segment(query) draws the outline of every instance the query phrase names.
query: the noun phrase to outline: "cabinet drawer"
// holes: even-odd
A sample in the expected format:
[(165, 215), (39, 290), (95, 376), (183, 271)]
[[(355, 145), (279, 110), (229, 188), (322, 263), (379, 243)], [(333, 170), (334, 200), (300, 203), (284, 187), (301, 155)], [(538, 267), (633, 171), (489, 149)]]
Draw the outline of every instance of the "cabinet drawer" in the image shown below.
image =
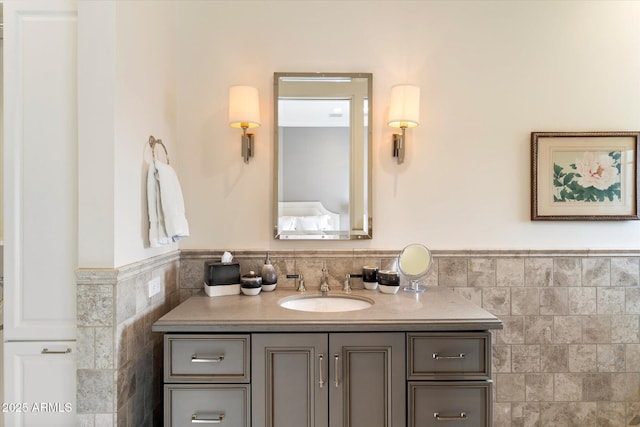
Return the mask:
[(222, 425), (228, 427), (250, 427), (250, 385), (165, 385), (165, 427), (184, 427), (196, 425)]
[(491, 347), (490, 332), (452, 333), (430, 333), (408, 334), (408, 380), (447, 379), (490, 379), (491, 359), (490, 355)]
[(205, 382), (228, 383), (248, 383), (250, 376), (249, 368), (250, 340), (249, 335), (165, 335), (165, 382), (191, 382), (198, 383)]
[(442, 381), (434, 381), (430, 382), (409, 382), (408, 387), (408, 427), (451, 426), (462, 426), (489, 427), (491, 423), (491, 381), (458, 381), (454, 382)]

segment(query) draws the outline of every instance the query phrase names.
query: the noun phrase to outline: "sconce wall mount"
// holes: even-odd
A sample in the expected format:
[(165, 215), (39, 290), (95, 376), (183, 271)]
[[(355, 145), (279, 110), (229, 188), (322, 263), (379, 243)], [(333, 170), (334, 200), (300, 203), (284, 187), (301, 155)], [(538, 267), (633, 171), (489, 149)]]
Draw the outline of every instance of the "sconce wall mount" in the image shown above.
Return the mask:
[(232, 86), (229, 91), (229, 125), (234, 128), (242, 128), (243, 132), (241, 139), (241, 154), (245, 163), (249, 164), (249, 159), (254, 156), (255, 148), (255, 139), (253, 133), (247, 133), (247, 129), (252, 128), (256, 128), (260, 126), (259, 104), (259, 97), (257, 88), (246, 86)]
[(404, 163), (406, 140), (406, 129), (419, 126), (420, 89), (418, 86), (403, 84), (392, 86), (390, 102), (388, 126), (401, 129), (401, 134), (394, 134), (392, 142), (393, 144), (393, 157), (397, 158), (398, 165)]

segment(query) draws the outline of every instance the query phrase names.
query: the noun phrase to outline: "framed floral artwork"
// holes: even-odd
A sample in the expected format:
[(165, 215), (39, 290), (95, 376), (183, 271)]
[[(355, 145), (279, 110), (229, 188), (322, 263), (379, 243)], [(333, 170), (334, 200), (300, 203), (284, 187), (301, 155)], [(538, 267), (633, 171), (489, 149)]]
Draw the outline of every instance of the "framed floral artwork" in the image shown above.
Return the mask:
[(638, 205), (638, 171), (640, 132), (619, 131), (621, 132), (531, 132), (531, 171), (532, 187), (531, 220), (640, 220)]

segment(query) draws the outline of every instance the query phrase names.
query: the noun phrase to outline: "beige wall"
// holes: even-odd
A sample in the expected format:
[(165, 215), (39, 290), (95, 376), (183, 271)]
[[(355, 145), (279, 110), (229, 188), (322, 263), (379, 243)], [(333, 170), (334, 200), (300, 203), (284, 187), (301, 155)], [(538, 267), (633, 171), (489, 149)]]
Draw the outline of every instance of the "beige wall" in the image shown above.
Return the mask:
[[(241, 1), (181, 1), (177, 7), (177, 63), (178, 166), (193, 236), (180, 243), (181, 248), (241, 248), (280, 249), (317, 247), (317, 242), (281, 242), (272, 240), (272, 72), (299, 71), (373, 72), (373, 128), (374, 240), (363, 242), (323, 242), (322, 248), (364, 248), (395, 249), (416, 240), (436, 249), (594, 249), (637, 248), (640, 237), (639, 222), (530, 222), (529, 217), (529, 139), (531, 131), (572, 130), (635, 130), (640, 128), (640, 86), (636, 83), (640, 67), (636, 24), (640, 17), (640, 3), (599, 1), (551, 2), (527, 1)], [(391, 85), (408, 82), (422, 87), (421, 126), (410, 130), (407, 161), (398, 167), (389, 155), (391, 130), (385, 123)], [(248, 166), (240, 159), (239, 132), (227, 126), (228, 86), (245, 83), (260, 88), (263, 127), (256, 129), (257, 155)]]
[(108, 1), (79, 2), (79, 56), (78, 60), (79, 120), (79, 267), (112, 267), (125, 265), (175, 250), (177, 243), (160, 248), (149, 248), (146, 194), (146, 174), (151, 155), (147, 142), (150, 134), (163, 140), (172, 156), (178, 149), (175, 136), (176, 123), (175, 108), (176, 67), (175, 48), (175, 3), (160, 1), (118, 2)]
[[(640, 17), (640, 3), (599, 1), (551, 2), (527, 1), (232, 1), (125, 1), (79, 2), (79, 151), (80, 267), (116, 267), (151, 257), (176, 248), (148, 249), (144, 173), (148, 156), (143, 144), (151, 133), (167, 142), (183, 188), (191, 235), (179, 248), (281, 249), (317, 247), (315, 242), (280, 242), (272, 239), (272, 78), (275, 71), (328, 71), (373, 72), (373, 192), (374, 240), (354, 242), (323, 242), (323, 248), (397, 249), (414, 240), (438, 249), (635, 249), (640, 238), (639, 222), (530, 222), (529, 141), (531, 131), (566, 130), (635, 130), (639, 128), (640, 88), (636, 83), (640, 69), (635, 24)], [(390, 156), (391, 130), (385, 123), (390, 86), (407, 81), (422, 87), (421, 126), (410, 130), (406, 163), (398, 167)], [(263, 126), (257, 130), (257, 154), (248, 166), (240, 160), (238, 131), (227, 126), (228, 87), (235, 84), (252, 84), (260, 89)]]

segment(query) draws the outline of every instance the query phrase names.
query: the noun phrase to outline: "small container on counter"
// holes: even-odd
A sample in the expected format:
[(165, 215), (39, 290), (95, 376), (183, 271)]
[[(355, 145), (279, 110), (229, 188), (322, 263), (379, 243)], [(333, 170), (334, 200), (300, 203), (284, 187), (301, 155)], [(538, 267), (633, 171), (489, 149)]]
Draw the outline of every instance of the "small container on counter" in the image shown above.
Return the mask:
[(275, 269), (270, 260), (268, 252), (266, 258), (264, 265), (263, 265), (261, 270), (262, 284), (262, 291), (271, 291), (275, 290), (277, 282), (277, 274)]
[(399, 279), (399, 273), (395, 271), (389, 270), (380, 270), (377, 275), (378, 281), (379, 290), (383, 293), (390, 294), (394, 294), (398, 292), (400, 280)]
[(364, 287), (369, 290), (373, 290), (377, 289), (378, 285), (377, 276), (378, 270), (378, 266), (362, 266), (363, 283)]
[(212, 297), (230, 295), (237, 295), (241, 293), (240, 284), (240, 267), (238, 263), (205, 262), (205, 276), (204, 289), (207, 295)]
[(262, 278), (253, 271), (250, 271), (246, 274), (241, 276), (240, 280), (241, 284), (241, 292), (245, 295), (251, 295), (251, 296), (259, 294), (262, 288)]

